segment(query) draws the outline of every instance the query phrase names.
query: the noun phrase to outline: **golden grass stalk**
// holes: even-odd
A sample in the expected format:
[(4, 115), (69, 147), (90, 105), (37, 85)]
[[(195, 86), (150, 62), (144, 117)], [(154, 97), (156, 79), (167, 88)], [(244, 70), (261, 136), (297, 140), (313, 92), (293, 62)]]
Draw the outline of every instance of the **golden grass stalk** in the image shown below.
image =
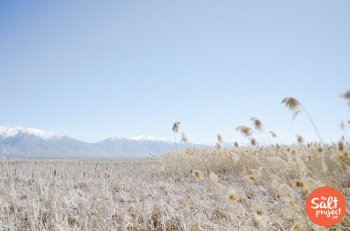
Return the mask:
[(222, 144), (221, 144), (223, 140), (221, 134), (217, 134), (217, 138), (216, 147), (217, 150), (221, 150), (222, 146)]
[(293, 112), (293, 121), (297, 115), (302, 111), (304, 111), (305, 112), (313, 127), (319, 138), (321, 143), (324, 144), (323, 140), (320, 135), (318, 130), (310, 115), (304, 106), (296, 99), (292, 97), (287, 97), (282, 100), (282, 104), (283, 104)]
[(178, 151), (177, 142), (176, 133), (180, 132), (179, 131), (180, 123), (181, 122), (177, 121), (175, 122), (174, 123), (172, 129), (172, 130), (174, 134), (174, 138), (176, 150), (176, 152)]
[(253, 117), (249, 120), (253, 121), (253, 123), (255, 130), (256, 130), (261, 133), (264, 133), (270, 145), (272, 145), (272, 144), (267, 132), (264, 127), (261, 121), (261, 119), (260, 121), (257, 117)]

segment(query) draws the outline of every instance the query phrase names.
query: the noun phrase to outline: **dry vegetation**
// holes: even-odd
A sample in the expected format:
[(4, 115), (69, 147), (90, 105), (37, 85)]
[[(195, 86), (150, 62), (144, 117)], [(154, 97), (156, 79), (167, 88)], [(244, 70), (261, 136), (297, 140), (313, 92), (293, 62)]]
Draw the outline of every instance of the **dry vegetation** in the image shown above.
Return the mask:
[[(349, 151), (343, 143), (335, 146), (324, 146), (312, 145), (258, 147), (209, 149), (189, 149), (183, 152), (164, 155), (160, 159), (136, 161), (102, 160), (1, 160), (0, 165), (0, 230), (326, 230), (311, 224), (305, 216), (304, 203), (307, 194), (319, 186), (329, 185), (342, 191), (349, 203), (350, 191), (350, 166)], [(343, 230), (350, 229), (350, 215), (348, 211), (342, 222), (330, 230)]]
[[(193, 224), (196, 228), (200, 227), (204, 230), (220, 230), (223, 226), (230, 230), (327, 230), (310, 223), (306, 217), (304, 207), (305, 200), (308, 194), (318, 187), (327, 185), (337, 188), (347, 197), (348, 209), (350, 205), (350, 161), (348, 152), (342, 143), (335, 146), (304, 145), (292, 146), (271, 146), (266, 148), (258, 147), (234, 148), (217, 150), (207, 149), (190, 149), (184, 152), (166, 155), (162, 161), (170, 172), (176, 172), (178, 176), (188, 179), (192, 177), (195, 181), (190, 186), (202, 188), (202, 193), (197, 195), (194, 189), (193, 193), (189, 193), (187, 199), (193, 211), (199, 211), (203, 220), (198, 224)], [(330, 227), (329, 230), (350, 230), (350, 214), (348, 210), (343, 222), (334, 227)], [(201, 204), (208, 204), (198, 210)], [(220, 214), (220, 218), (216, 217), (216, 213)], [(183, 187), (188, 187), (186, 182)]]
[[(350, 150), (343, 137), (337, 144), (325, 145), (310, 115), (302, 104), (291, 96), (282, 101), (293, 113), (293, 118), (302, 111), (306, 113), (320, 140), (320, 144), (304, 144), (303, 136), (297, 135), (297, 145), (272, 145), (269, 136), (273, 139), (279, 139), (275, 132), (266, 130), (261, 121), (255, 117), (251, 118), (254, 128), (243, 125), (235, 129), (248, 139), (250, 146), (240, 147), (236, 141), (231, 148), (224, 148), (222, 135), (218, 134), (215, 148), (194, 148), (167, 154), (152, 160), (62, 160), (4, 159), (0, 161), (0, 230), (186, 230), (190, 231), (209, 230), (289, 230), (297, 231), (312, 230), (350, 230)], [(347, 209), (342, 221), (334, 227), (323, 228), (313, 225), (306, 216), (304, 208), (305, 199), (312, 190), (325, 185), (337, 188), (346, 197)], [(269, 143), (260, 147), (253, 135), (258, 134), (265, 135)], [(176, 143), (180, 122), (175, 122), (172, 129)], [(350, 90), (340, 95), (350, 103)], [(188, 142), (187, 136), (182, 133), (181, 141)]]

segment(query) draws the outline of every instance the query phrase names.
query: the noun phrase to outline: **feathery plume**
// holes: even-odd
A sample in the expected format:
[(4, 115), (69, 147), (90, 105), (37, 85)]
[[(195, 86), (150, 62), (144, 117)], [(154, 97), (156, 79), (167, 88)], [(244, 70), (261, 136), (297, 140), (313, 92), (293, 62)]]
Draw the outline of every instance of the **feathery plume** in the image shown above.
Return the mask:
[(174, 122), (172, 129), (172, 131), (178, 133), (179, 131), (180, 122), (178, 121), (176, 122)]
[(296, 99), (292, 97), (287, 97), (282, 100), (282, 104), (283, 104), (293, 112), (293, 121), (295, 118), (301, 111), (302, 110), (305, 112), (313, 127), (320, 140), (321, 143), (324, 144), (323, 140), (320, 135), (317, 128), (310, 115), (304, 106)]
[(255, 139), (251, 137), (248, 139), (250, 140), (250, 144), (253, 146), (255, 146), (257, 143), (256, 139)]
[(304, 142), (304, 138), (300, 135), (296, 135), (297, 139), (297, 143), (299, 144), (303, 144)]
[(247, 137), (251, 136), (252, 134), (252, 129), (246, 126), (242, 125), (240, 127), (239, 125), (236, 129), (236, 131), (242, 132), (241, 133), (241, 134)]
[(262, 130), (263, 126), (261, 121), (257, 118), (255, 117), (253, 117), (249, 120), (253, 121), (253, 126), (254, 124), (255, 130), (256, 130), (260, 132), (262, 132)]
[(220, 143), (221, 143), (223, 139), (222, 138), (221, 134), (217, 134), (217, 142)]
[(253, 121), (253, 123), (255, 130), (256, 130), (261, 133), (265, 133), (264, 134), (266, 137), (270, 145), (272, 145), (272, 144), (267, 132), (262, 123), (261, 120), (260, 121), (257, 117), (253, 117), (249, 120)]
[(293, 119), (295, 119), (297, 115), (301, 112), (301, 107), (300, 102), (296, 99), (292, 97), (287, 97), (282, 100), (282, 104), (286, 104), (284, 105), (293, 112)]
[(276, 133), (272, 131), (269, 131), (270, 135), (274, 138), (277, 138), (278, 137)]
[(350, 90), (346, 90), (346, 91), (340, 94), (340, 97), (345, 98), (343, 99), (347, 100), (349, 107), (350, 105)]

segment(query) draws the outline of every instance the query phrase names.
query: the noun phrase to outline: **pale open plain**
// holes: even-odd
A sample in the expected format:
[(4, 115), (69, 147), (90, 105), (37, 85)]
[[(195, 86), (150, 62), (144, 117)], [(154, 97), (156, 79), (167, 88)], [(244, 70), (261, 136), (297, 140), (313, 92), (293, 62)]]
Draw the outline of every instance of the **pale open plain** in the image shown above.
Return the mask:
[[(327, 147), (301, 145), (263, 148), (253, 147), (248, 148), (212, 149), (190, 149), (183, 152), (167, 154), (153, 160), (79, 159), (4, 159), (0, 162), (0, 230), (219, 230), (327, 230), (311, 224), (305, 216), (304, 201), (308, 193), (322, 185), (328, 185), (339, 189), (346, 196), (349, 208), (350, 184), (350, 160), (346, 150), (339, 150), (337, 146)], [(349, 210), (342, 221), (330, 230), (346, 230), (350, 228)]]

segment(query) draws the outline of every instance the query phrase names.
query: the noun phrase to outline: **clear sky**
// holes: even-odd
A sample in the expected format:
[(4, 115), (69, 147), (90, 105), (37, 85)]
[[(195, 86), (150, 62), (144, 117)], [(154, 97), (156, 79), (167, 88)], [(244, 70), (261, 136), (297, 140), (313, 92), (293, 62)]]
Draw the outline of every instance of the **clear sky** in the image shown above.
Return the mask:
[(286, 142), (295, 141), (295, 134), (301, 134), (311, 141), (317, 138), (304, 112), (293, 122), (292, 116), (280, 102), (285, 96), (294, 96), (306, 106), (325, 140), (338, 140), (341, 134), (339, 127), (340, 121), (350, 119), (350, 108), (338, 95), (350, 87), (350, 1), (303, 0), (291, 1), (209, 1), (205, 0), (153, 1), (73, 1), (69, 0), (51, 1), (0, 1), (0, 126), (15, 125), (38, 128), (92, 142), (113, 136), (129, 137), (141, 134), (172, 138), (171, 127), (174, 120), (182, 121), (181, 128), (193, 142), (214, 142), (218, 131), (225, 141), (242, 141), (241, 136), (234, 129), (240, 124), (250, 125), (250, 117), (255, 116), (261, 119), (267, 128), (273, 130)]

